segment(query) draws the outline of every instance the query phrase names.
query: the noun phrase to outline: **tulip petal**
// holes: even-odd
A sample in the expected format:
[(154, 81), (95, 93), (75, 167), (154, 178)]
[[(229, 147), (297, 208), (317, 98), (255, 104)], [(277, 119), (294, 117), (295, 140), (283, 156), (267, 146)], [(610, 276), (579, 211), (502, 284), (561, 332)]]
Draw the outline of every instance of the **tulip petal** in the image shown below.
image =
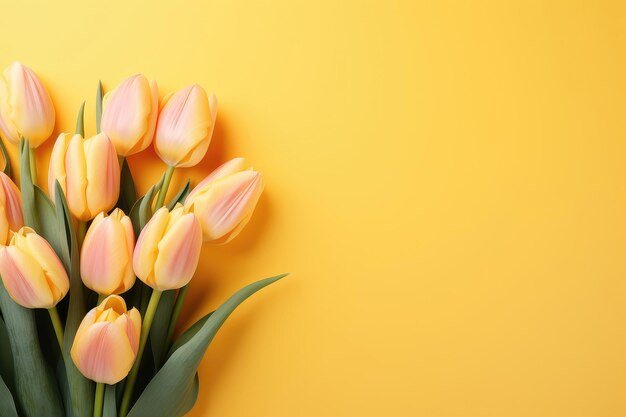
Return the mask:
[(126, 332), (117, 325), (110, 322), (99, 322), (92, 325), (81, 334), (80, 338), (76, 337), (71, 350), (71, 356), (78, 369), (88, 378), (100, 383), (114, 384), (126, 377), (132, 366), (135, 356)]
[(89, 216), (90, 217), (101, 211), (108, 211), (114, 206), (118, 199), (120, 187), (120, 168), (115, 149), (110, 141), (104, 133), (102, 133), (84, 141), (84, 151), (86, 164), (86, 197)]
[(145, 283), (150, 286), (154, 286), (154, 266), (159, 251), (158, 244), (166, 230), (169, 220), (169, 213), (167, 208), (163, 207), (155, 212), (153, 216), (141, 232), (137, 240), (133, 257), (133, 268), (136, 275)]
[(69, 290), (69, 279), (63, 265), (51, 246), (44, 238), (33, 232), (26, 234), (25, 238), (17, 246), (32, 256), (33, 260), (40, 266), (44, 274), (54, 298), (57, 302), (65, 296)]
[(70, 140), (67, 149), (65, 157), (66, 183), (66, 194), (68, 205), (72, 213), (80, 220), (88, 220), (90, 217), (86, 199), (87, 181), (87, 169), (83, 144), (83, 138), (79, 135), (73, 135)]
[(191, 85), (177, 92), (164, 104), (158, 119), (155, 141), (155, 147), (159, 156), (170, 166), (189, 167), (197, 164), (207, 151), (210, 142), (214, 121), (212, 117), (212, 110), (206, 92), (199, 85)]
[(28, 308), (50, 308), (56, 304), (43, 270), (31, 256), (25, 252), (13, 246), (7, 247), (0, 247), (0, 274), (4, 285), (12, 299), (17, 303)]
[(187, 284), (191, 279), (196, 270), (199, 259), (202, 242), (202, 236), (201, 227), (195, 214), (189, 213), (182, 216), (165, 234), (158, 244), (158, 255), (154, 266), (155, 276), (156, 288), (160, 290), (173, 289), (179, 288)]

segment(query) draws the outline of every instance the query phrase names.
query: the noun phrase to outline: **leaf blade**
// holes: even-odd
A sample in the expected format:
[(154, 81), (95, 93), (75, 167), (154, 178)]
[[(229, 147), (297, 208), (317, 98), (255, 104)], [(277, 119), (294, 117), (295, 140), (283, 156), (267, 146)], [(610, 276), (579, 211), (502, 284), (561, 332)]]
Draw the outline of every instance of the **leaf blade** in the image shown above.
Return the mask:
[[(259, 290), (283, 278), (286, 274), (255, 282), (241, 289), (232, 296), (213, 313), (195, 335), (191, 337), (189, 341), (177, 349), (150, 382), (130, 411), (128, 417), (149, 417), (154, 415), (167, 416), (180, 416), (188, 406), (190, 395), (195, 388), (194, 381), (198, 366), (206, 350), (217, 332), (236, 307)], [(167, 395), (162, 394), (167, 391)]]

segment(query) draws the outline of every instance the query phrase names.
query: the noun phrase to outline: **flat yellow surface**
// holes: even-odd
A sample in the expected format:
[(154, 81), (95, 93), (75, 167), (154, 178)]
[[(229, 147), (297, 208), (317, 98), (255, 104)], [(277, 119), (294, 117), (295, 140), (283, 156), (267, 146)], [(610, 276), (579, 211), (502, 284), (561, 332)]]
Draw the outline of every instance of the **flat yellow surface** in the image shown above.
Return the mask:
[[(230, 156), (246, 155), (265, 176), (267, 188), (250, 226), (231, 245), (206, 248), (183, 315), (186, 326), (223, 301), (231, 292), (256, 279), (289, 270), (291, 277), (255, 296), (231, 317), (212, 345), (200, 369), (201, 393), (192, 417), (442, 416), (605, 417), (626, 416), (626, 4), (622, 1), (419, 1), (298, 0), (112, 1), (1, 2), (0, 66), (19, 59), (39, 72), (49, 88), (58, 109), (57, 130), (72, 130), (80, 101), (88, 99), (87, 116), (93, 133), (93, 98), (99, 77), (108, 89), (137, 71), (158, 80), (162, 94), (196, 81), (219, 96), (220, 110), (215, 136), (207, 158), (198, 168), (176, 172), (175, 185), (189, 175), (195, 182)], [(143, 192), (165, 168), (152, 151), (130, 160)], [(52, 139), (39, 156), (42, 179)]]

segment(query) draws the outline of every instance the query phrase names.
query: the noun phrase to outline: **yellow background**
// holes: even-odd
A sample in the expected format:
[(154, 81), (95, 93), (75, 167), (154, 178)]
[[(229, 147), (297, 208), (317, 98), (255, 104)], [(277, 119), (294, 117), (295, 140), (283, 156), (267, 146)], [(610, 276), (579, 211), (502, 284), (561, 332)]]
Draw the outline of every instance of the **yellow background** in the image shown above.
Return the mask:
[[(206, 249), (183, 315), (186, 325), (214, 307), (239, 287), (255, 279), (289, 270), (292, 276), (255, 296), (232, 316), (213, 343), (201, 367), (201, 395), (192, 416), (442, 416), (625, 416), (626, 408), (626, 7), (622, 1), (385, 1), (331, 0), (97, 1), (64, 2), (2, 1), (0, 11), (0, 66), (17, 59), (36, 69), (48, 86), (58, 111), (57, 130), (72, 130), (80, 101), (88, 99), (87, 116), (93, 133), (93, 100), (98, 79), (110, 90), (125, 77), (138, 71), (158, 80), (162, 94), (196, 82), (219, 95), (220, 107), (217, 129), (207, 158), (199, 167), (175, 173), (175, 185), (190, 175), (195, 182), (226, 159), (243, 154), (265, 175), (267, 188), (252, 222), (231, 245)], [(164, 168), (152, 151), (130, 160), (143, 192)], [(39, 156), (43, 180), (52, 139)]]

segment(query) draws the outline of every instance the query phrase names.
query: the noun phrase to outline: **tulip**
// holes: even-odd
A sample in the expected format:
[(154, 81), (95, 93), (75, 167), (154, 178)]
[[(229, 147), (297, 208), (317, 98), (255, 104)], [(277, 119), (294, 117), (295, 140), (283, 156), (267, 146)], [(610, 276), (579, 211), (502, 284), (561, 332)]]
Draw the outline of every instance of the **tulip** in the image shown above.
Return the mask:
[(0, 171), (0, 244), (5, 245), (9, 239), (10, 231), (15, 231), (19, 229), (23, 226), (23, 218), (21, 204), (21, 194), (19, 190), (12, 180), (7, 175)]
[(149, 82), (145, 76), (138, 74), (128, 78), (114, 90), (104, 95), (101, 126), (102, 130), (109, 138), (113, 144), (118, 155), (127, 156), (141, 152), (149, 146), (153, 139), (158, 113), (158, 89), (155, 81)]
[(97, 306), (88, 312), (82, 321), (76, 333), (70, 353), (74, 364), (85, 377), (99, 383), (115, 384), (125, 378), (134, 363), (138, 348), (141, 329), (141, 316), (135, 307), (128, 311), (123, 298), (117, 295), (110, 295)]
[(214, 94), (208, 97), (203, 88), (198, 85), (192, 85), (181, 90), (164, 100), (158, 119), (155, 137), (155, 149), (160, 158), (170, 166), (175, 167), (190, 167), (199, 163), (206, 153), (211, 139), (217, 113), (217, 100)]
[(194, 214), (185, 212), (184, 207), (178, 204), (171, 212), (165, 207), (158, 209), (139, 235), (136, 245), (133, 260), (133, 265), (135, 273), (139, 279), (152, 288), (159, 291), (175, 289), (182, 287), (190, 281), (198, 264), (202, 242), (202, 233), (200, 223)]
[(0, 246), (0, 273), (4, 285), (11, 298), (17, 303), (28, 308), (52, 308), (69, 292), (69, 279), (61, 262), (52, 248), (46, 240), (27, 227), (23, 227), (14, 233), (8, 246)]
[(55, 112), (51, 98), (36, 74), (29, 68), (17, 62), (15, 62), (6, 68), (0, 80), (0, 131), (11, 143), (18, 144), (21, 136), (27, 139), (31, 148), (36, 148), (44, 142), (52, 133), (55, 122)]
[(124, 214), (122, 210), (116, 208), (108, 217), (104, 211), (98, 214), (92, 222), (85, 236), (80, 257), (80, 268), (82, 280), (85, 286), (102, 295), (119, 294), (125, 292), (134, 285), (135, 277), (132, 266), (132, 259), (135, 241), (133, 228), (130, 218)]
[(250, 219), (263, 189), (263, 183), (261, 174), (250, 167), (243, 158), (235, 158), (221, 166), (199, 183), (185, 200), (185, 208), (198, 216), (203, 232), (203, 241), (221, 244), (231, 241), (240, 232)]
[(98, 213), (109, 210), (114, 207), (118, 199), (120, 187), (120, 167), (114, 147), (106, 135), (102, 133), (85, 140), (78, 134), (70, 135), (62, 132), (58, 138), (53, 148), (50, 161), (48, 180), (49, 193), (54, 201), (54, 182), (58, 180), (67, 197), (68, 206), (73, 215), (82, 221), (93, 219)]

